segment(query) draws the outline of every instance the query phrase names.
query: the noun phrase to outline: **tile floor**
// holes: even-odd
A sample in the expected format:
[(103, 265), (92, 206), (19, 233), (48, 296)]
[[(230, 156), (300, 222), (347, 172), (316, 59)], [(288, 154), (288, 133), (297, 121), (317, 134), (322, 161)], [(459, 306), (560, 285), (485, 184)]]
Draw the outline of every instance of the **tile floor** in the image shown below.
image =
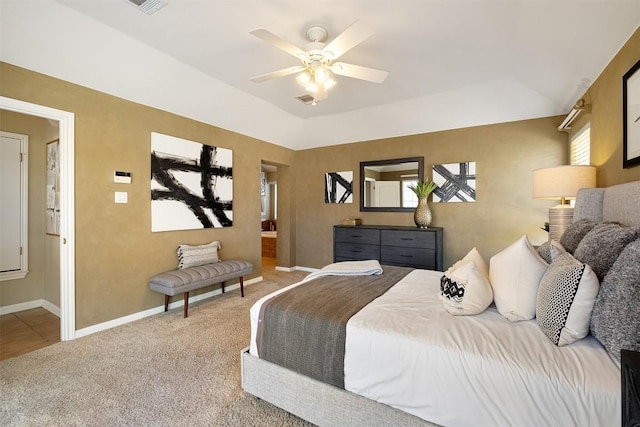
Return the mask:
[(30, 352), (37, 349), (47, 346), (60, 341), (60, 319), (55, 315), (43, 308), (32, 309), (0, 316), (0, 360), (6, 359)]

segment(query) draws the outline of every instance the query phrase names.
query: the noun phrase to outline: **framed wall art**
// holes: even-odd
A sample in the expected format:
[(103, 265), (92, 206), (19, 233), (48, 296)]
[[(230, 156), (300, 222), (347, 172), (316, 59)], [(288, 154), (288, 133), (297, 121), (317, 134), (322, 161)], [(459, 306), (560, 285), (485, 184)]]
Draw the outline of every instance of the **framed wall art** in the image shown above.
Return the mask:
[(447, 203), (448, 202), (475, 202), (476, 198), (476, 162), (462, 162), (458, 163), (433, 165), (433, 181), (439, 186), (433, 193), (433, 202)]
[(623, 76), (623, 167), (626, 168), (640, 164), (640, 60)]
[(151, 206), (152, 232), (228, 227), (233, 225), (233, 195), (232, 150), (208, 145), (157, 133), (151, 133)]
[(59, 153), (59, 140), (57, 139), (46, 144), (46, 177), (47, 181), (46, 188), (46, 234), (59, 236), (60, 232), (60, 176)]
[(325, 174), (325, 203), (352, 203), (353, 193), (353, 171), (344, 171), (342, 172), (331, 172)]

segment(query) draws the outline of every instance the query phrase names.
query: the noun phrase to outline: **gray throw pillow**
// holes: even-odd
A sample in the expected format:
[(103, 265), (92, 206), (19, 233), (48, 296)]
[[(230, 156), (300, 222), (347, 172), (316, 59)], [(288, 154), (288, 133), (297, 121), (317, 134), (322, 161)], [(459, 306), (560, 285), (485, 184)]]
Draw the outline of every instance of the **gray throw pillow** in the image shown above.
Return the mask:
[(612, 357), (620, 363), (620, 349), (640, 351), (640, 238), (625, 247), (603, 280), (600, 291), (595, 302), (590, 324), (591, 332), (604, 346)]
[(640, 237), (640, 227), (626, 227), (614, 222), (603, 222), (597, 224), (586, 234), (577, 247), (574, 253), (576, 259), (591, 266), (601, 282), (609, 270), (625, 247), (631, 242)]
[(560, 238), (560, 243), (566, 251), (573, 255), (580, 242), (583, 238), (597, 223), (586, 219), (583, 219), (570, 224)]
[(561, 253), (566, 252), (564, 248), (560, 244), (560, 243), (554, 240), (550, 240), (552, 241), (547, 241), (538, 246), (537, 251), (541, 258), (542, 258), (548, 263), (546, 264), (551, 264), (553, 260)]

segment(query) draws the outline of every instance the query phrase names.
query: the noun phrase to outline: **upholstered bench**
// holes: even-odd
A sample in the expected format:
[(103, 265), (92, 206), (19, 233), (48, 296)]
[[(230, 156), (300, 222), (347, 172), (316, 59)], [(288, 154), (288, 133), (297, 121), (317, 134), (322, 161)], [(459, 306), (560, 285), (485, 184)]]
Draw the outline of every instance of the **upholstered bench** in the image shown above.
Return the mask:
[(184, 317), (188, 317), (188, 300), (190, 291), (218, 283), (222, 283), (222, 291), (224, 294), (224, 282), (234, 278), (239, 278), (241, 296), (244, 297), (243, 280), (243, 276), (252, 272), (252, 264), (243, 260), (227, 260), (212, 263), (169, 271), (152, 277), (149, 281), (149, 289), (165, 294), (165, 311), (168, 311), (169, 297), (182, 293), (184, 298)]

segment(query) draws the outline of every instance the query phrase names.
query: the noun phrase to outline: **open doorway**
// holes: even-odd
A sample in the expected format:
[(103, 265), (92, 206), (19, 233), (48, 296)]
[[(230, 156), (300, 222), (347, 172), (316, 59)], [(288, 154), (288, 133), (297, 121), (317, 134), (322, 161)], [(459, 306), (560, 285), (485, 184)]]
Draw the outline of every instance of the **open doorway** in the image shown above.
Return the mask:
[(277, 265), (277, 218), (278, 214), (277, 209), (277, 166), (265, 163), (261, 163), (261, 181), (260, 185), (261, 191), (261, 234), (262, 256), (262, 273), (274, 270)]
[(72, 113), (5, 97), (0, 97), (0, 110), (13, 112), (45, 119), (58, 126), (58, 158), (60, 166), (59, 191), (60, 220), (59, 237), (57, 243), (59, 250), (59, 311), (60, 321), (59, 334), (62, 341), (70, 340), (75, 338), (75, 239), (74, 192), (74, 137), (75, 119)]

